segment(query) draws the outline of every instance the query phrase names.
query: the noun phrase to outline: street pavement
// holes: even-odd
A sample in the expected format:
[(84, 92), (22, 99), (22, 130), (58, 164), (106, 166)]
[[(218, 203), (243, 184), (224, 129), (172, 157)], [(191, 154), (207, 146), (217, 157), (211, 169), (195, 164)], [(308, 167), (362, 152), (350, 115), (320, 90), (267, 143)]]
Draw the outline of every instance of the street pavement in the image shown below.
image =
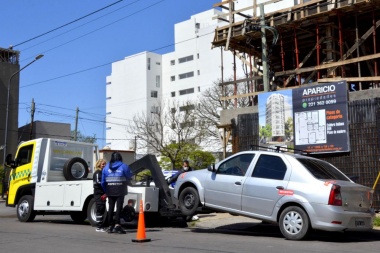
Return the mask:
[[(206, 229), (219, 229), (224, 230), (243, 231), (252, 230), (252, 228), (262, 225), (262, 221), (246, 217), (232, 215), (228, 213), (211, 213), (207, 214), (198, 214), (199, 220), (195, 221), (188, 222), (188, 226), (193, 228)], [(5, 204), (5, 200), (0, 197), (0, 203), (1, 205)], [(380, 231), (380, 227), (374, 227), (374, 230)], [(380, 217), (380, 213), (376, 213), (377, 217)], [(272, 227), (277, 227), (276, 225)]]

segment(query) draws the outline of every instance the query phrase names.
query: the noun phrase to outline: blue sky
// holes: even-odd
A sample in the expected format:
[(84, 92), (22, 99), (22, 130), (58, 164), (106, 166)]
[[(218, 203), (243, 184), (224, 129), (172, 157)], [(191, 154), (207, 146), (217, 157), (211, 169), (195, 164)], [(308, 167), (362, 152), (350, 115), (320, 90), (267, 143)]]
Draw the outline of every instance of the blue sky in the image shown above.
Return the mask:
[(187, 20), (194, 14), (211, 9), (218, 0), (200, 0), (192, 1), (170, 0), (124, 0), (102, 11), (33, 40), (25, 42), (37, 36), (57, 28), (118, 1), (114, 0), (2, 0), (1, 15), (2, 15), (1, 26), (0, 47), (7, 48), (14, 44), (14, 49), (20, 51), (20, 67), (24, 66), (33, 60), (36, 55), (45, 54), (42, 58), (23, 70), (20, 75), (20, 89), (19, 126), (30, 123), (30, 106), (33, 98), (36, 105), (34, 120), (69, 123), (74, 130), (76, 107), (80, 109), (78, 128), (80, 132), (86, 135), (96, 134), (100, 146), (104, 145), (104, 130), (105, 102), (105, 86), (106, 76), (111, 74), (111, 63), (122, 59), (127, 56), (146, 51), (153, 51), (161, 54), (173, 51), (174, 35), (174, 24)]

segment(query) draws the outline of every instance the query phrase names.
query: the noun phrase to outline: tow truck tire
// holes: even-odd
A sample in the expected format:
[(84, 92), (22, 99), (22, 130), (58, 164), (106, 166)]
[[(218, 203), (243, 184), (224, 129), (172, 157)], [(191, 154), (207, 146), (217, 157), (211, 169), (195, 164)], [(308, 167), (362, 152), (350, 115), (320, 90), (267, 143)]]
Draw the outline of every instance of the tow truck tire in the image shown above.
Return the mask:
[(36, 215), (36, 213), (33, 209), (34, 204), (34, 200), (33, 196), (29, 195), (24, 195), (26, 196), (21, 197), (18, 203), (17, 208), (17, 216), (20, 222), (32, 222), (34, 219)]
[(180, 193), (179, 200), (179, 206), (181, 211), (183, 215), (188, 216), (193, 216), (195, 213), (199, 205), (199, 196), (197, 190), (193, 187), (187, 187)]
[[(92, 226), (96, 226), (97, 225), (96, 218), (96, 202), (94, 198), (92, 198), (89, 203), (87, 207), (87, 218), (90, 223)], [(103, 215), (103, 224), (106, 221), (107, 217), (107, 211), (105, 211)]]
[(136, 217), (136, 213), (134, 207), (127, 205), (122, 209), (121, 214), (121, 218), (123, 218), (125, 222), (129, 222), (133, 221)]
[(70, 216), (74, 222), (79, 224), (84, 222), (87, 217), (87, 216), (86, 212), (80, 211), (72, 211), (71, 213), (70, 211)]
[(66, 180), (71, 181), (86, 179), (88, 175), (88, 165), (85, 160), (79, 157), (75, 157), (66, 161), (63, 167), (63, 173)]

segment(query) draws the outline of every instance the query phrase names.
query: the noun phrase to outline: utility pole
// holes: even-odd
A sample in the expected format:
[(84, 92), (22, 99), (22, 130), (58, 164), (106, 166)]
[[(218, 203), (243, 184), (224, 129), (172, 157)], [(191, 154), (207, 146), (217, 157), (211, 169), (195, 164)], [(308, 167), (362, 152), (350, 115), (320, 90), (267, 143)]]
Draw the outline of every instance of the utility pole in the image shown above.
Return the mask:
[(31, 109), (31, 118), (30, 129), (30, 133), (29, 140), (33, 139), (33, 133), (34, 119), (35, 107), (34, 98), (32, 98)]
[(77, 106), (76, 111), (76, 115), (75, 124), (74, 137), (74, 141), (77, 141), (77, 135), (78, 123), (79, 109)]
[(268, 92), (269, 90), (269, 85), (268, 68), (268, 64), (267, 62), (268, 58), (267, 45), (265, 31), (265, 21), (264, 4), (259, 4), (260, 6), (260, 10), (261, 22), (260, 20), (262, 39), (262, 58), (263, 76), (263, 80), (264, 92)]

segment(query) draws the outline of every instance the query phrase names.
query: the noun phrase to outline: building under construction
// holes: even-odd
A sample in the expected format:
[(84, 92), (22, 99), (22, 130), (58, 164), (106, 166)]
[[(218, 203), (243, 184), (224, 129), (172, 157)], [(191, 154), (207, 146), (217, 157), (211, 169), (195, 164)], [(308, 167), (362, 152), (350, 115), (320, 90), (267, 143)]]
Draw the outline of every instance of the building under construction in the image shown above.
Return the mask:
[[(262, 76), (265, 69), (258, 67), (263, 61), (267, 63), (269, 81), (282, 88), (313, 82), (327, 82), (344, 79), (348, 82), (357, 84), (354, 88), (358, 90), (376, 87), (380, 80), (378, 60), (380, 56), (379, 50), (380, 36), (376, 31), (380, 24), (380, 0), (322, 0), (304, 1), (300, 4), (260, 16), (256, 16), (258, 5), (254, 4), (240, 11), (234, 9), (234, 0), (217, 3), (214, 7), (221, 6), (229, 11), (218, 17), (229, 23), (225, 26), (216, 29), (213, 47), (221, 47), (230, 51), (247, 64), (251, 68), (250, 77), (254, 80), (261, 79), (253, 76)], [(266, 42), (266, 50), (262, 49), (263, 37), (262, 28), (265, 32)], [(280, 7), (282, 1), (272, 1), (265, 2), (263, 6), (276, 2)], [(235, 16), (246, 18), (235, 22)], [(258, 91), (257, 86), (253, 86), (252, 92)], [(252, 15), (247, 14), (251, 9)]]
[[(220, 128), (224, 129), (225, 138), (227, 133), (232, 135), (233, 152), (246, 150), (255, 145), (259, 145), (259, 133), (257, 97), (260, 93), (265, 92), (345, 80), (347, 84), (348, 100), (348, 116), (350, 151), (341, 153), (319, 154), (318, 157), (330, 161), (348, 175), (357, 176), (359, 183), (376, 188), (374, 203), (376, 209), (380, 211), (380, 186), (374, 184), (379, 175), (380, 167), (380, 83), (379, 70), (380, 46), (380, 32), (376, 33), (380, 24), (380, 0), (295, 0), (293, 5), (282, 8), (283, 1), (276, 0), (266, 1), (260, 5), (254, 0), (250, 6), (238, 6), (234, 0), (225, 0), (213, 6), (227, 11), (215, 18), (225, 21), (225, 26), (217, 27), (212, 47), (231, 51), (235, 57), (234, 68), (242, 61), (248, 70), (245, 77), (234, 76), (233, 81), (223, 82), (223, 70), (221, 87), (234, 86), (234, 95), (226, 95), (220, 99), (235, 101), (235, 109), (222, 111), (221, 116)], [(248, 98), (252, 101), (250, 108), (238, 108), (236, 100)], [(248, 92), (238, 94), (240, 84), (249, 87)], [(269, 12), (265, 6), (276, 4), (276, 11)]]

